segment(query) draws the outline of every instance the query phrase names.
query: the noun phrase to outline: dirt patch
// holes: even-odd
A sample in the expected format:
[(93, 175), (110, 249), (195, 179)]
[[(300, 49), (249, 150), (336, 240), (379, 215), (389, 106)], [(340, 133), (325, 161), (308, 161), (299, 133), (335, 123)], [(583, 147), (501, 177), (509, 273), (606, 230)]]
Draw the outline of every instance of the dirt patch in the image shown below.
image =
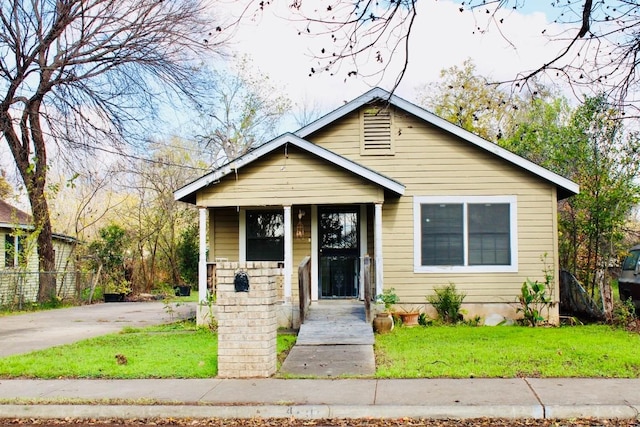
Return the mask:
[(294, 427), (395, 427), (405, 426), (442, 427), (490, 427), (602, 427), (606, 426), (629, 427), (639, 427), (640, 423), (636, 420), (608, 420), (582, 419), (560, 420), (544, 420), (532, 419), (518, 420), (508, 419), (428, 420), (403, 418), (387, 420), (369, 419), (338, 419), (304, 420), (291, 418), (283, 419), (223, 419), (215, 418), (198, 420), (190, 419), (170, 419), (75, 419), (53, 420), (25, 419), (0, 419), (0, 427), (31, 426), (45, 427), (50, 426), (94, 426), (105, 427), (129, 425), (138, 426), (198, 426), (225, 427), (229, 426), (246, 427), (271, 426)]

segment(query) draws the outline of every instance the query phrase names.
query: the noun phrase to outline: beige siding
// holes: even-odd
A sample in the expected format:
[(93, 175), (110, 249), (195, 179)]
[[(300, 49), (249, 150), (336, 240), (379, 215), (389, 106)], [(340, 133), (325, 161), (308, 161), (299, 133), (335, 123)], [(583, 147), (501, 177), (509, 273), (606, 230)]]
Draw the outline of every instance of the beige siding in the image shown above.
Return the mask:
[(209, 255), (209, 260), (224, 259), (231, 262), (239, 262), (239, 216), (237, 208), (218, 208), (209, 210), (210, 219), (213, 223), (214, 233), (212, 254)]
[[(383, 209), (384, 286), (395, 288), (403, 302), (424, 303), (426, 295), (431, 293), (434, 286), (441, 286), (452, 282), (467, 295), (465, 302), (490, 303), (514, 303), (523, 281), (528, 278), (542, 280), (544, 267), (541, 257), (547, 253), (547, 262), (553, 271), (557, 271), (556, 198), (555, 187), (522, 170), (432, 126), (405, 114), (396, 115), (394, 120), (395, 156), (385, 157), (360, 156), (359, 115), (353, 112), (330, 128), (307, 138), (311, 141), (400, 182), (406, 186), (405, 195), (399, 199), (386, 199)], [(413, 196), (430, 196), (434, 195), (450, 196), (479, 195), (495, 196), (512, 195), (517, 196), (519, 264), (517, 273), (469, 273), (465, 274), (413, 273), (414, 246), (413, 237)]]
[[(237, 262), (240, 258), (239, 250), (239, 210), (235, 208), (216, 208), (209, 211), (210, 220), (214, 231), (213, 242), (213, 254), (210, 254), (210, 260), (223, 259), (233, 262)], [(292, 224), (294, 236), (298, 223), (298, 215), (301, 210), (306, 213), (301, 220), (304, 230), (305, 235), (301, 238), (294, 237), (293, 241), (292, 299), (296, 302), (298, 295), (297, 282), (298, 266), (306, 256), (311, 256), (311, 205), (296, 205), (292, 207)]]
[(362, 203), (383, 200), (383, 192), (379, 187), (335, 166), (324, 160), (289, 146), (286, 155), (283, 148), (239, 170), (237, 176), (232, 174), (222, 179), (220, 183), (213, 185), (197, 193), (197, 205), (204, 206), (276, 206), (300, 204), (349, 203)]

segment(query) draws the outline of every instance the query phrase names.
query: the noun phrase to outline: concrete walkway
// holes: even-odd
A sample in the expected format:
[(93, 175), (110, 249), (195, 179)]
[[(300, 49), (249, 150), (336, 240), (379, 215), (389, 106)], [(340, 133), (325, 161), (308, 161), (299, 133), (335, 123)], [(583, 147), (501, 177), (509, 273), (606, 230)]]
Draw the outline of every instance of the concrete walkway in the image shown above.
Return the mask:
[(195, 317), (196, 303), (172, 303), (168, 306), (161, 302), (130, 302), (97, 304), (0, 317), (0, 357), (24, 353), (60, 345), (71, 343), (85, 339), (119, 331), (126, 327), (142, 327), (166, 323), (184, 318)]
[(375, 360), (373, 348), (374, 338), (371, 324), (366, 322), (364, 304), (358, 301), (347, 300), (325, 301), (313, 302), (304, 324), (301, 325), (295, 345), (291, 350), (280, 370), (281, 374), (288, 375), (316, 377), (361, 376), (372, 376), (375, 372)]
[(408, 379), (404, 380), (358, 379), (325, 380), (313, 379), (252, 379), (240, 380), (218, 379), (183, 380), (178, 379), (158, 380), (0, 380), (0, 418), (197, 418), (294, 418), (311, 419), (334, 418), (397, 418), (467, 419), (471, 418), (552, 419), (586, 418), (609, 419), (637, 419), (640, 408), (640, 379), (552, 379), (519, 378), (515, 379)]

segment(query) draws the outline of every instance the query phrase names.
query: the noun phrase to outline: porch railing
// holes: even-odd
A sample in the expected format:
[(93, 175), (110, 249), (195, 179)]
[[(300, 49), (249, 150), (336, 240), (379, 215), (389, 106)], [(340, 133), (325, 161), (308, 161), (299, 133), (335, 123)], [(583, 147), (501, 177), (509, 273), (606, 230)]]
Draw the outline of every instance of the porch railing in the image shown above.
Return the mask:
[(375, 267), (374, 264), (374, 260), (370, 256), (366, 255), (363, 260), (364, 292), (363, 299), (364, 297), (366, 319), (369, 323), (371, 320), (371, 303), (375, 297), (375, 283), (373, 271)]
[(299, 265), (298, 270), (299, 298), (300, 319), (300, 323), (303, 323), (311, 303), (311, 258), (307, 255)]

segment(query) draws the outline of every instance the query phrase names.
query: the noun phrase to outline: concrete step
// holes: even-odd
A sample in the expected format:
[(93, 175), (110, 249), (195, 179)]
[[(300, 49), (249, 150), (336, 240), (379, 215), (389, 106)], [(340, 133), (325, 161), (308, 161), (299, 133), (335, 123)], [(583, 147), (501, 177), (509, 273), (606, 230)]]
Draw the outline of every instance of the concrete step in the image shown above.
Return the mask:
[(373, 350), (374, 338), (372, 325), (366, 321), (364, 303), (357, 301), (320, 301), (312, 304), (304, 323), (300, 328), (295, 346), (291, 350), (280, 370), (282, 374), (319, 377), (358, 376), (372, 376), (375, 372), (375, 359)]

